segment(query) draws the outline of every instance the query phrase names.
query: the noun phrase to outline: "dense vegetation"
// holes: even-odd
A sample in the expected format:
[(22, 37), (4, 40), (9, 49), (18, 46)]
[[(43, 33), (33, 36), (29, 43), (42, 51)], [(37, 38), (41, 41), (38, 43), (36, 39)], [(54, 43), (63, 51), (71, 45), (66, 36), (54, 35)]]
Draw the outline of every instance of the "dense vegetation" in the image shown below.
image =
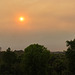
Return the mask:
[(67, 42), (67, 51), (62, 52), (58, 53), (59, 52), (55, 53), (57, 52), (51, 52), (44, 47), (44, 46), (37, 44), (33, 44), (24, 49), (24, 51), (20, 50), (21, 51), (13, 51), (9, 48), (5, 51), (1, 51), (0, 54), (0, 75), (75, 75), (75, 38), (74, 40), (68, 41)]

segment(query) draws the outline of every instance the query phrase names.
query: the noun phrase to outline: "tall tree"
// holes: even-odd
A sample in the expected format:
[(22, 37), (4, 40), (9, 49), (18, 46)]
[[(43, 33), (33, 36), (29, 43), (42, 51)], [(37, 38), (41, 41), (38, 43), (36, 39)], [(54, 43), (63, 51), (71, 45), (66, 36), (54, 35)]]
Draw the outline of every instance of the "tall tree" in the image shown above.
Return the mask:
[(25, 75), (36, 75), (34, 74), (39, 75), (48, 75), (48, 71), (47, 73), (49, 67), (48, 63), (50, 58), (50, 51), (46, 50), (48, 49), (44, 47), (44, 46), (36, 44), (33, 44), (31, 45), (26, 48), (25, 47), (24, 58), (24, 62), (23, 60), (24, 64), (24, 67)]
[(66, 55), (69, 61), (69, 69), (73, 74), (72, 75), (74, 74), (75, 75), (75, 38), (74, 40), (68, 41), (67, 42), (67, 46), (68, 48), (66, 52)]

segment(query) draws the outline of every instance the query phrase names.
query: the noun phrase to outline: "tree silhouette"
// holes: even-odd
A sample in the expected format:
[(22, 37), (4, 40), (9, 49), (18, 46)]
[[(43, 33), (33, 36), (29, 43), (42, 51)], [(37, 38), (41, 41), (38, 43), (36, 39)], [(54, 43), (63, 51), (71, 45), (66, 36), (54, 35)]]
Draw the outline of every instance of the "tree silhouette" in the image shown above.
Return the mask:
[(36, 44), (33, 44), (29, 46), (25, 49), (24, 56), (24, 62), (23, 60), (24, 64), (24, 67), (25, 75), (36, 75), (34, 74), (39, 75), (48, 75), (48, 72), (47, 72), (49, 65), (48, 64), (50, 57), (50, 51), (46, 50), (48, 49), (44, 47), (44, 46)]
[(68, 58), (69, 62), (69, 70), (75, 75), (75, 38), (74, 40), (68, 41), (67, 42), (67, 46), (68, 48), (66, 52), (66, 57)]
[(16, 54), (14, 52), (13, 53), (9, 47), (5, 53), (4, 51), (2, 58), (3, 56), (3, 60), (2, 69), (4, 72), (2, 73), (8, 74), (8, 75), (12, 73), (13, 75), (12, 71), (13, 73), (13, 68), (17, 58)]

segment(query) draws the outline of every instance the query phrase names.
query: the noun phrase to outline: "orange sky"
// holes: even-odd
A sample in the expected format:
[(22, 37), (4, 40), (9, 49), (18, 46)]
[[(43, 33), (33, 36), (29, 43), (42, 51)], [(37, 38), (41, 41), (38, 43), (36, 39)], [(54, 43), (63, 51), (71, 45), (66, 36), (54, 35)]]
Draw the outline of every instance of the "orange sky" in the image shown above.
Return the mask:
[[(33, 43), (38, 43), (44, 45), (49, 49), (52, 51), (58, 50), (62, 50), (66, 48), (65, 45), (66, 45), (65, 42), (66, 40), (70, 40), (74, 38), (75, 28), (75, 0), (0, 0), (0, 45), (3, 49), (4, 50), (9, 47), (11, 47), (13, 49), (23, 49), (29, 45)], [(27, 19), (23, 22), (21, 22), (19, 21), (19, 17), (20, 17), (22, 16)]]

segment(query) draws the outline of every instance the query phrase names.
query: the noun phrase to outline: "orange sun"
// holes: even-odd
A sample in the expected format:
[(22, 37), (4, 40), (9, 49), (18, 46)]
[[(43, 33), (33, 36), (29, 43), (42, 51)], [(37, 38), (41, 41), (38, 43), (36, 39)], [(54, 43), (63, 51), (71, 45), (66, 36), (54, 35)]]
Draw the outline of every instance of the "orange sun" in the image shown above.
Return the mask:
[(24, 17), (20, 17), (19, 19), (20, 21), (24, 21)]

